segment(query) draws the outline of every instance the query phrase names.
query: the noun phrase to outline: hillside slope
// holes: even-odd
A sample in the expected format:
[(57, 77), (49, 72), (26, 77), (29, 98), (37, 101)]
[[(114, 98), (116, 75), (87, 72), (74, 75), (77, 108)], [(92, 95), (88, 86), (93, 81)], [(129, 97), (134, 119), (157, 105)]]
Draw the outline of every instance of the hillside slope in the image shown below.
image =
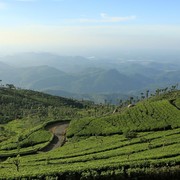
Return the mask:
[(37, 115), (42, 118), (48, 117), (48, 112), (50, 108), (54, 111), (59, 111), (58, 108), (71, 108), (69, 109), (78, 108), (83, 108), (84, 106), (83, 104), (75, 100), (60, 97), (48, 95), (48, 94), (41, 93), (34, 91), (29, 90), (13, 89), (1, 87), (0, 90), (0, 103), (1, 107), (0, 110), (0, 124), (5, 123), (14, 119), (20, 119), (24, 117)]
[(46, 126), (50, 124), (67, 120), (84, 116), (87, 113), (83, 113), (84, 109), (89, 107), (92, 104), (88, 102), (81, 102), (76, 100), (59, 97), (46, 94), (35, 91), (30, 90), (16, 89), (11, 83), (5, 87), (1, 85), (0, 90), (0, 154), (0, 158), (10, 157), (19, 154), (26, 154), (37, 153), (38, 150), (42, 149), (52, 141), (54, 137), (51, 133), (46, 131)]
[[(180, 175), (180, 91), (174, 91), (165, 93), (140, 101), (133, 108), (124, 107), (120, 108), (117, 112), (111, 113), (109, 112), (103, 115), (97, 113), (105, 109), (109, 106), (95, 106), (95, 115), (90, 117), (92, 109), (87, 109), (82, 112), (89, 112), (86, 116), (73, 118), (68, 129), (66, 142), (64, 146), (45, 153), (41, 153), (12, 158), (6, 160), (0, 163), (0, 179), (17, 178), (42, 179), (108, 179), (178, 179)], [(5, 148), (8, 150), (7, 144), (2, 144), (0, 154), (1, 154)], [(8, 123), (8, 127), (13, 127), (17, 122)], [(18, 171), (17, 166), (14, 162), (18, 162)], [(44, 137), (49, 137), (48, 133)], [(18, 152), (22, 152), (22, 147)], [(44, 140), (43, 142), (48, 142)]]

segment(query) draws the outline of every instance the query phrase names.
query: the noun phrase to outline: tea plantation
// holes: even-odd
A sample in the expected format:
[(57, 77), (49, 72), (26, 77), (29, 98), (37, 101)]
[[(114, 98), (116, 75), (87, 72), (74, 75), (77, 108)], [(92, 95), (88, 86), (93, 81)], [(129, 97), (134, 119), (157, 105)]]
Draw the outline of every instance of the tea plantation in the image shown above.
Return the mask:
[[(60, 99), (59, 98), (32, 91), (18, 90), (7, 90), (15, 92), (11, 95), (7, 94), (1, 92), (1, 100), (5, 99), (9, 102), (7, 103), (1, 101), (4, 111), (1, 111), (2, 121), (0, 118), (0, 156), (1, 160), (0, 165), (0, 179), (78, 179), (151, 179), (179, 179), (180, 175), (180, 91), (176, 90), (156, 95), (156, 96), (143, 99), (130, 108), (126, 107), (117, 107), (109, 105), (97, 105), (86, 102), (80, 102), (72, 100)], [(51, 124), (64, 121), (69, 119), (70, 123), (66, 133), (65, 145), (44, 153), (42, 149), (52, 142), (54, 136), (46, 127)], [(21, 105), (14, 106), (17, 96)], [(14, 109), (12, 113), (7, 107), (11, 105)], [(120, 111), (113, 112), (115, 107)], [(6, 117), (5, 112), (8, 112)]]

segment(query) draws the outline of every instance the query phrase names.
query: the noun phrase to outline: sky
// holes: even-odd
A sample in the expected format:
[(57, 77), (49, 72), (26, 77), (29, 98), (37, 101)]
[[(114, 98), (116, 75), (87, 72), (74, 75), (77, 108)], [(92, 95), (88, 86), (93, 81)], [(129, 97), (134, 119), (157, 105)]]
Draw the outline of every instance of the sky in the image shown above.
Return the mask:
[(0, 0), (0, 54), (4, 54), (20, 52), (51, 52), (63, 55), (85, 55), (92, 56), (98, 54), (111, 54), (120, 52), (124, 50), (133, 51), (151, 51), (155, 50), (163, 52), (178, 52), (180, 49), (180, 13), (179, 9), (180, 5), (180, 0)]

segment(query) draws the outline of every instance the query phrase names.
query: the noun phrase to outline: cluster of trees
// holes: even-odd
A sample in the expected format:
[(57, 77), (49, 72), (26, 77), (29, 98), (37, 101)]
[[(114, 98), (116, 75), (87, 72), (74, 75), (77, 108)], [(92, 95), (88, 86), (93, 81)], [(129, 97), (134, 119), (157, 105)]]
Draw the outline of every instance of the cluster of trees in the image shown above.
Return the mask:
[(12, 84), (8, 84), (4, 85), (2, 84), (2, 80), (0, 80), (0, 88), (4, 88), (15, 89), (16, 87)]
[(141, 96), (133, 96), (129, 97), (129, 99), (123, 101), (122, 99), (118, 100), (118, 104), (121, 108), (122, 107), (126, 106), (130, 104), (135, 104), (141, 100), (150, 98), (151, 97), (157, 96), (161, 94), (164, 94), (168, 92), (172, 92), (178, 89), (178, 82), (177, 84), (170, 86), (172, 87), (159, 88), (154, 91), (151, 93), (150, 94), (150, 90), (146, 90), (145, 92), (141, 92), (140, 95)]
[(65, 117), (76, 116), (77, 114), (77, 110), (75, 109), (81, 109), (85, 106), (83, 104), (75, 100), (58, 97), (56, 97), (38, 92), (27, 90), (16, 89), (13, 85), (8, 85), (8, 86), (1, 88), (0, 89), (0, 124), (9, 122), (10, 121), (16, 119), (20, 119), (26, 117), (31, 117), (32, 119), (36, 119), (36, 121), (40, 121), (46, 119), (46, 118), (57, 119)]

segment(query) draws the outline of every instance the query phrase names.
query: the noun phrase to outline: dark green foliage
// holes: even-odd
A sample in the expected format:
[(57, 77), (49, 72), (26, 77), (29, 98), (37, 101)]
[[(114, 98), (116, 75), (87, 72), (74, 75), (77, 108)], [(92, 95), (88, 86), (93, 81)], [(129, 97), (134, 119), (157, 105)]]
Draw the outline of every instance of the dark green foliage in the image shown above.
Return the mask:
[(132, 139), (137, 137), (137, 133), (133, 131), (129, 130), (128, 130), (123, 133), (126, 138), (128, 139)]
[(24, 117), (31, 116), (36, 116), (39, 121), (41, 121), (41, 119), (49, 117), (55, 119), (59, 118), (62, 116), (75, 115), (75, 108), (81, 109), (85, 106), (81, 103), (75, 100), (58, 97), (53, 96), (34, 91), (26, 90), (15, 89), (3, 88), (1, 86), (0, 91), (0, 124), (6, 123), (12, 120), (16, 119), (20, 119)]

